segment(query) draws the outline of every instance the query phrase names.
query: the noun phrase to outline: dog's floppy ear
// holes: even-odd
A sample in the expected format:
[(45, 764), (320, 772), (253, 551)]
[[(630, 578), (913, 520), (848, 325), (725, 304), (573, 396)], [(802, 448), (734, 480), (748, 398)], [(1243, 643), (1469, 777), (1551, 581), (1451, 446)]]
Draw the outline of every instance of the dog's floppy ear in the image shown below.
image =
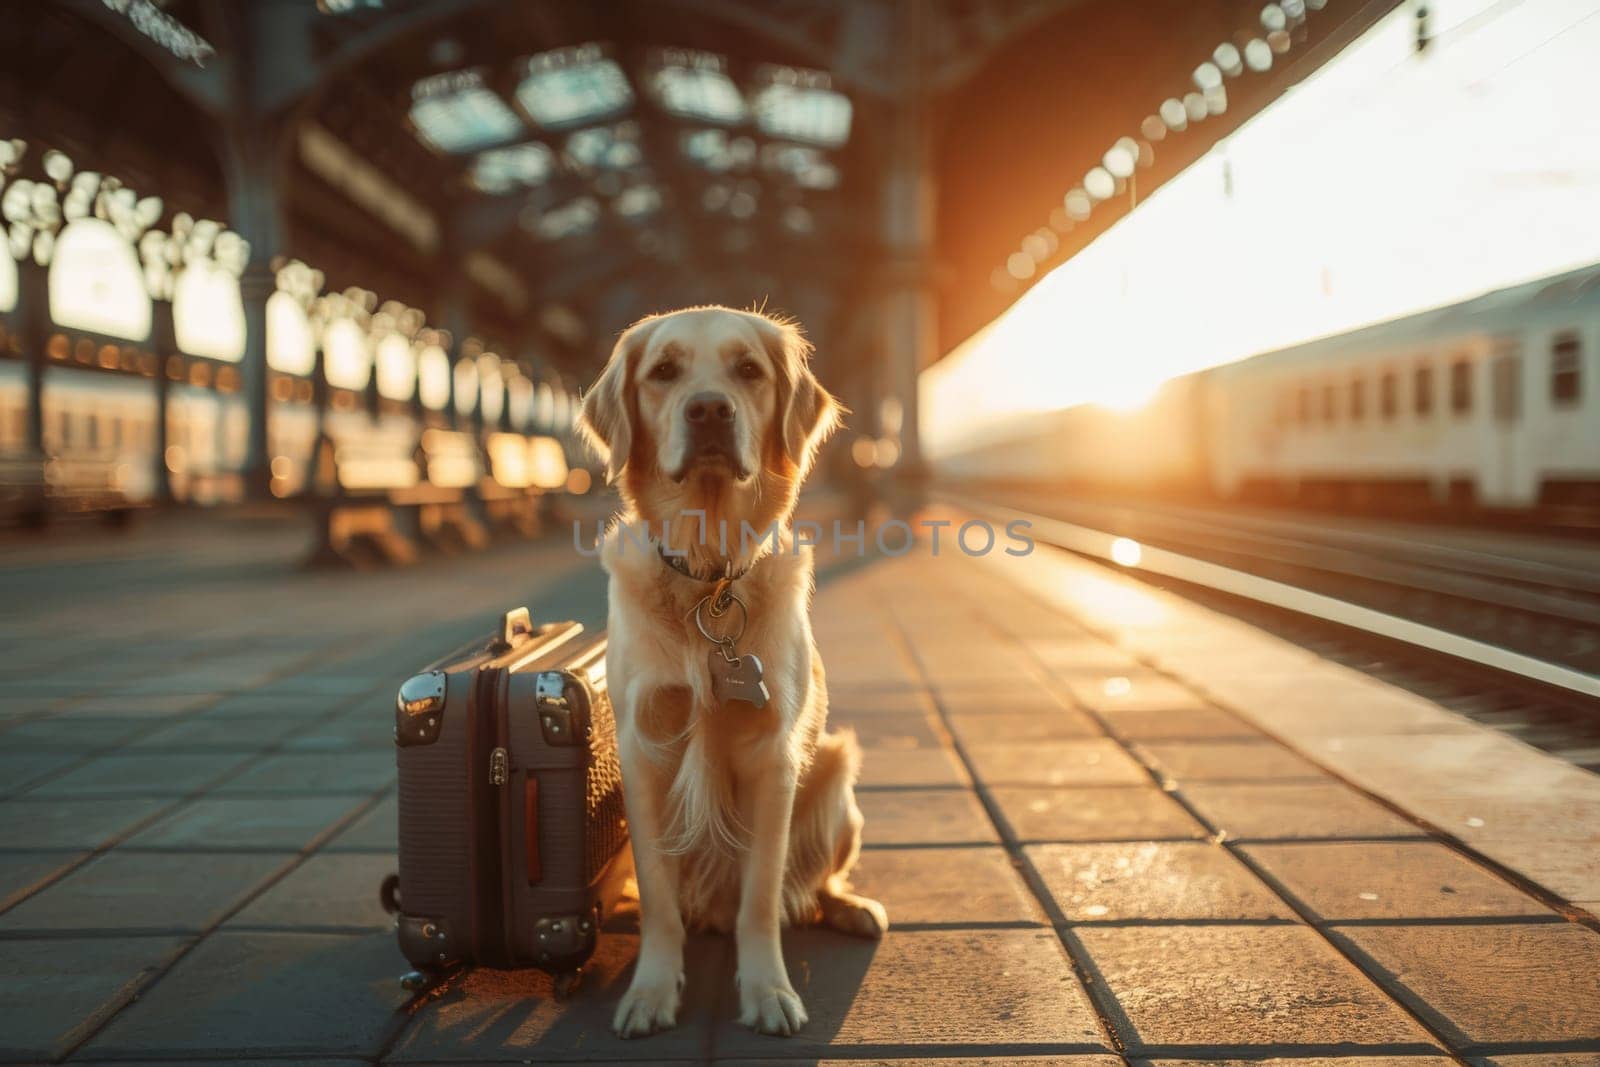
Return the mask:
[(779, 425), (783, 450), (802, 478), (809, 472), (818, 448), (839, 426), (844, 410), (835, 398), (824, 389), (810, 368), (809, 362), (813, 347), (794, 323), (763, 317), (762, 334), (777, 370), (780, 387)]
[(653, 324), (653, 319), (645, 319), (629, 327), (619, 338), (600, 376), (584, 397), (580, 411), (579, 426), (585, 438), (606, 463), (606, 481), (614, 483), (629, 459), (633, 445), (633, 407), (628, 395), (629, 386)]

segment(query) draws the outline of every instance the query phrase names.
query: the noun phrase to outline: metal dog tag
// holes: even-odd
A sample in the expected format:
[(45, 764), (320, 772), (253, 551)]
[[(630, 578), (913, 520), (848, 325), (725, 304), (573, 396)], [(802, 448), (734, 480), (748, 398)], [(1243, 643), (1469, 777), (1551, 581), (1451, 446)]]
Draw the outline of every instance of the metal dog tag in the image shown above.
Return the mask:
[(747, 703), (758, 709), (765, 707), (771, 697), (763, 679), (763, 665), (756, 655), (748, 653), (727, 660), (721, 648), (713, 648), (709, 656), (709, 669), (714, 697), (718, 702), (739, 701)]

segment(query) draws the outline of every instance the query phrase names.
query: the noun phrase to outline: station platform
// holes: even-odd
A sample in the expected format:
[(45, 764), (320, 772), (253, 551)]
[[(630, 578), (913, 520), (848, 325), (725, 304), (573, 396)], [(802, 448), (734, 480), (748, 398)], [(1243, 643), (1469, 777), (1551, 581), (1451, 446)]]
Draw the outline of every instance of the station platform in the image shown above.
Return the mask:
[(830, 678), (833, 723), (855, 728), (867, 752), (859, 796), (868, 823), (857, 888), (885, 902), (893, 929), (878, 943), (807, 929), (785, 935), (791, 974), (811, 1021), (791, 1040), (756, 1036), (736, 1025), (731, 944), (715, 936), (691, 939), (686, 1002), (676, 1031), (623, 1043), (608, 1028), (637, 944), (625, 920), (603, 942), (576, 997), (560, 1004), (540, 974), (474, 971), (415, 1006), (395, 981), (405, 968), (375, 889), (394, 866), (392, 695), (409, 670), (482, 631), (509, 605), (603, 626), (604, 578), (566, 536), (380, 573), (302, 571), (306, 535), (297, 525), (159, 516), (124, 536), (82, 533), (5, 545), (0, 674), (0, 1060), (11, 1062), (544, 1063), (582, 1060), (651, 1063), (870, 1062), (1098, 1066), (1199, 1061), (1594, 1067), (1600, 1051), (1600, 778), (1251, 627), (1043, 545), (1024, 558), (917, 547), (901, 557), (820, 558), (815, 620)]

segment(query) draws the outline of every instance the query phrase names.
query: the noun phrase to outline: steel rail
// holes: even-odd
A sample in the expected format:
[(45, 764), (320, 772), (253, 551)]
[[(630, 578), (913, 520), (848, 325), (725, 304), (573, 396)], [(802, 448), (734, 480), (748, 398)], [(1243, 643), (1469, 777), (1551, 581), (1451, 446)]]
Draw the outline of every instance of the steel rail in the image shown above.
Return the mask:
[(1004, 521), (1025, 520), (1040, 540), (1136, 574), (1143, 572), (1193, 584), (1393, 640), (1592, 699), (1600, 699), (1600, 677), (1323, 594), (1168, 550), (1139, 543), (1139, 560), (1131, 565), (1117, 560), (1112, 551), (1114, 543), (1130, 538), (962, 495), (940, 493), (941, 499), (975, 514)]

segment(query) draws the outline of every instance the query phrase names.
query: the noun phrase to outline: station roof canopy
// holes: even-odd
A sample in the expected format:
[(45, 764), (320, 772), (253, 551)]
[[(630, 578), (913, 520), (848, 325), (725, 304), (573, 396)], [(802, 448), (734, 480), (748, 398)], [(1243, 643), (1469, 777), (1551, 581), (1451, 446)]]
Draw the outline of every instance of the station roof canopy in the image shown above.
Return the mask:
[(710, 301), (777, 306), (804, 319), (823, 350), (869, 359), (873, 305), (889, 261), (882, 204), (907, 191), (888, 182), (907, 143), (891, 134), (916, 99), (933, 189), (931, 239), (919, 252), (938, 299), (942, 350), (998, 315), (1029, 284), (1129, 209), (1128, 180), (1146, 195), (1395, 5), (1388, 0), (890, 0), (631, 0), (531, 3), (520, 0), (51, 0), (12, 7), (4, 17), (36, 44), (0, 74), (0, 136), (56, 136), (106, 170), (131, 169), (219, 211), (229, 200), (225, 128), (245, 115), (274, 135), (285, 180), (285, 245), (348, 283), (400, 289), (425, 308), (443, 278), (465, 278), (488, 320), (507, 332), (532, 330), (577, 372), (602, 355), (608, 338), (633, 317), (664, 306)]

